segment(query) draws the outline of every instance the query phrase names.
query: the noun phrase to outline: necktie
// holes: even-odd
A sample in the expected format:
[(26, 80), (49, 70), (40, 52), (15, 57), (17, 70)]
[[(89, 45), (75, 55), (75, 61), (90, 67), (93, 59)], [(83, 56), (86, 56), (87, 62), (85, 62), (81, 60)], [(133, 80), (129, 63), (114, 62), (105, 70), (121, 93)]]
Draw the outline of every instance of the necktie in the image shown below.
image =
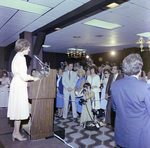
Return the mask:
[(101, 81), (102, 75), (101, 73), (99, 76)]
[(69, 72), (69, 81), (71, 77), (70, 71)]

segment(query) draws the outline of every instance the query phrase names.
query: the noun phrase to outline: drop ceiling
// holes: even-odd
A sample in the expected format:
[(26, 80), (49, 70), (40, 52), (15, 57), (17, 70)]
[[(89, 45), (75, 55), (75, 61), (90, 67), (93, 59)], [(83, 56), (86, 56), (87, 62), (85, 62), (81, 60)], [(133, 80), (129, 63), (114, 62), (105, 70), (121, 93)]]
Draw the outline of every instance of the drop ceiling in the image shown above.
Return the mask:
[[(48, 45), (52, 45), (48, 48), (43, 48), (43, 50), (49, 52), (53, 52), (66, 53), (68, 48), (73, 48), (76, 46), (81, 49), (86, 49), (88, 54), (98, 53), (105, 52), (112, 50), (122, 50), (125, 48), (136, 47), (140, 46), (134, 43), (139, 40), (139, 36), (135, 35), (145, 32), (150, 32), (150, 0), (130, 0), (114, 8), (103, 11), (79, 21), (61, 29), (62, 30), (55, 31), (46, 35), (45, 44)], [(0, 46), (5, 47), (15, 41), (19, 38), (19, 34), (23, 32), (23, 31), (34, 32), (45, 25), (50, 23), (89, 2), (90, 0), (34, 0), (27, 0), (29, 1), (24, 0), (24, 1), (49, 7), (49, 9), (46, 13), (42, 14), (33, 13), (2, 6), (0, 4)], [(86, 22), (91, 20), (96, 19), (113, 23), (119, 24), (122, 26), (112, 30), (89, 26), (84, 24)], [(79, 38), (75, 38), (72, 36), (82, 36)], [(143, 38), (146, 40), (148, 38)], [(101, 37), (94, 37), (99, 36)]]

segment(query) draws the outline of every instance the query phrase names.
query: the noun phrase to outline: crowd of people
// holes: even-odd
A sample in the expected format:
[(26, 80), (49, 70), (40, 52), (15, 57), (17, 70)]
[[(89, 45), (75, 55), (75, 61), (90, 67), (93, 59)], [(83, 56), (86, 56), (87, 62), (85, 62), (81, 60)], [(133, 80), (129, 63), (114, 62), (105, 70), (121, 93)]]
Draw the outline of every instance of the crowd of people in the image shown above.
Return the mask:
[(97, 67), (92, 61), (90, 65), (84, 69), (78, 61), (78, 64), (69, 63), (69, 65), (66, 61), (64, 69), (59, 69), (63, 74), (58, 73), (57, 78), (57, 94), (60, 93), (56, 98), (57, 103), (61, 98), (61, 107), (57, 106), (58, 110), (58, 116), (63, 120), (67, 118), (68, 108), (68, 102), (71, 97), (73, 118), (75, 119), (79, 116), (80, 125), (84, 125), (85, 121), (96, 120), (97, 122), (99, 115), (99, 111), (103, 110), (105, 117), (102, 122), (108, 125), (116, 132), (114, 137), (118, 148), (126, 147), (131, 148), (137, 147), (138, 148), (144, 148), (149, 147), (150, 143), (148, 138), (146, 138), (150, 136), (150, 87), (150, 71), (146, 76), (146, 72), (142, 70), (143, 63), (142, 59), (139, 54), (131, 54), (123, 60), (123, 65), (121, 70), (116, 64), (110, 67), (108, 62)]
[[(63, 120), (67, 118), (67, 114), (69, 113), (69, 109), (70, 103), (72, 107), (73, 118), (76, 119), (79, 117), (80, 125), (83, 125), (86, 121), (91, 120), (102, 121), (104, 126), (105, 124), (108, 125), (114, 130), (115, 114), (115, 113), (112, 108), (111, 93), (111, 89), (112, 83), (118, 80), (123, 78), (125, 75), (120, 68), (114, 63), (112, 67), (109, 65), (109, 61), (105, 63), (100, 66), (96, 66), (91, 58), (90, 62), (87, 67), (83, 68), (84, 67), (80, 65), (80, 62), (73, 63), (69, 63), (69, 65), (65, 60), (64, 65), (64, 67), (59, 69), (57, 75), (57, 87), (56, 104), (56, 108), (58, 108), (58, 113), (56, 116), (60, 117)], [(94, 93), (94, 96), (86, 100), (83, 92), (81, 96), (81, 93), (85, 84), (89, 84), (91, 89), (89, 91)], [(142, 71), (142, 75), (140, 75), (139, 80), (148, 83), (150, 82), (150, 71), (146, 77), (146, 75), (145, 71)], [(86, 120), (84, 120), (81, 118), (83, 113), (84, 113), (84, 118), (86, 119), (87, 118), (85, 116), (91, 117)], [(86, 104), (88, 107), (87, 115), (85, 115), (85, 108)], [(89, 102), (90, 99), (90, 104), (88, 103), (83, 103), (83, 99)], [(98, 119), (96, 118), (101, 117), (103, 118)], [(91, 114), (90, 116), (88, 115)], [(71, 99), (71, 103), (70, 102)]]
[[(71, 98), (72, 113), (75, 120), (79, 117), (80, 125), (83, 125), (86, 121), (90, 120), (94, 120), (98, 121), (99, 114), (103, 111), (105, 115), (105, 117), (103, 117), (103, 123), (111, 125), (112, 113), (113, 112), (111, 106), (111, 96), (110, 98), (111, 92), (110, 93), (112, 81), (113, 82), (121, 78), (123, 78), (123, 74), (119, 74), (119, 70), (117, 66), (114, 64), (112, 68), (110, 67), (108, 62), (99, 66), (98, 67), (94, 64), (92, 59), (90, 59), (90, 61), (86, 67), (87, 68), (82, 68), (84, 67), (80, 65), (80, 62), (73, 63), (69, 63), (69, 65), (65, 60), (64, 65), (64, 67), (59, 69), (57, 75), (57, 80), (56, 84), (57, 88), (56, 103), (56, 108), (58, 108), (58, 113), (56, 116), (60, 117), (63, 120), (67, 118), (67, 114), (69, 113), (68, 108), (69, 105), (70, 107), (70, 100)], [(87, 90), (83, 91), (86, 86)], [(92, 94), (88, 96), (87, 94)], [(83, 119), (83, 115), (84, 113), (84, 117)], [(84, 97), (87, 96), (89, 97)]]
[[(81, 127), (87, 121), (93, 120), (98, 121), (98, 115), (100, 110), (104, 110), (105, 116), (103, 122), (113, 128), (115, 132), (114, 138), (118, 148), (126, 147), (127, 148), (148, 148), (150, 144), (149, 138), (150, 134), (150, 72), (146, 75), (145, 71), (142, 71), (143, 61), (139, 54), (130, 54), (123, 60), (122, 65), (123, 74), (116, 64), (110, 67), (108, 62), (104, 65), (96, 66), (91, 59), (86, 68), (83, 68), (78, 61), (76, 64), (65, 62), (65, 67), (58, 70), (56, 84), (57, 88), (56, 103), (56, 107), (58, 108), (58, 112), (57, 116), (62, 120), (66, 119), (70, 111), (70, 104), (72, 107), (72, 114), (75, 121), (78, 117)], [(34, 76), (36, 70), (31, 71), (33, 76), (28, 75), (26, 63), (24, 55), (28, 54), (30, 50), (30, 43), (24, 39), (19, 39), (15, 44), (16, 55), (14, 56), (11, 67), (12, 68), (13, 78), (11, 82), (11, 74), (4, 69), (0, 69), (0, 107), (8, 107), (7, 113), (7, 117), (14, 121), (14, 130), (12, 136), (12, 140), (18, 139), (20, 141), (28, 140), (22, 136), (20, 132), (20, 128), (21, 120), (27, 119), (29, 116), (29, 109), (27, 87), (27, 81), (36, 81), (41, 78)], [(10, 86), (10, 92), (8, 91)]]

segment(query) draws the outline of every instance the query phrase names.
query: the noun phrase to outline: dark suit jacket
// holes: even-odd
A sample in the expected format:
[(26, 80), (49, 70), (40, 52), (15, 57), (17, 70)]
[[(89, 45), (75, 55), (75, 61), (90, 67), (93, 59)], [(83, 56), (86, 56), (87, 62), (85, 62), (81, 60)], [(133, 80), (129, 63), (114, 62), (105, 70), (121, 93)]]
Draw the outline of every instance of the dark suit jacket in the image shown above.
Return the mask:
[(114, 110), (115, 112), (116, 110), (115, 127), (115, 133), (114, 138), (117, 144), (122, 147), (129, 148), (149, 148), (150, 146), (150, 94), (150, 85), (146, 83), (139, 81), (136, 77), (130, 76), (126, 76), (123, 79), (116, 81), (112, 83), (111, 92), (111, 96), (112, 106)]
[[(106, 95), (107, 93), (109, 97), (111, 94), (111, 87), (114, 75), (115, 74), (110, 74), (108, 82), (106, 88)], [(116, 81), (123, 78), (123, 76), (119, 74), (118, 75), (115, 81)]]

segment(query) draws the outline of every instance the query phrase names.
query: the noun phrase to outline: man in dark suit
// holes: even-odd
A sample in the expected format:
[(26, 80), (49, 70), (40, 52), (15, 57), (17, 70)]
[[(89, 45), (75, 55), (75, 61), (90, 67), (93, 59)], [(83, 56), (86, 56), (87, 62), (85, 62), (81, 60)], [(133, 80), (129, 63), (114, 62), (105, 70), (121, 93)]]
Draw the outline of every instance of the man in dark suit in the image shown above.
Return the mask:
[(112, 109), (111, 100), (111, 86), (113, 82), (123, 78), (123, 76), (118, 73), (118, 66), (114, 65), (112, 68), (112, 73), (109, 78), (106, 89), (106, 93), (105, 97), (108, 101), (107, 103), (106, 110), (105, 123), (107, 124), (111, 124), (111, 125), (114, 129), (114, 125), (115, 113)]
[(149, 141), (150, 133), (150, 85), (144, 82), (139, 81), (139, 76), (140, 76), (143, 63), (142, 59), (139, 54), (129, 54), (123, 61), (122, 68), (123, 66), (123, 72), (127, 75), (122, 79), (117, 81), (112, 84), (111, 92), (112, 106), (114, 110), (115, 112), (116, 110), (115, 127), (115, 133), (114, 138), (116, 142), (119, 145), (116, 147), (133, 148), (149, 148), (150, 146), (150, 139)]

